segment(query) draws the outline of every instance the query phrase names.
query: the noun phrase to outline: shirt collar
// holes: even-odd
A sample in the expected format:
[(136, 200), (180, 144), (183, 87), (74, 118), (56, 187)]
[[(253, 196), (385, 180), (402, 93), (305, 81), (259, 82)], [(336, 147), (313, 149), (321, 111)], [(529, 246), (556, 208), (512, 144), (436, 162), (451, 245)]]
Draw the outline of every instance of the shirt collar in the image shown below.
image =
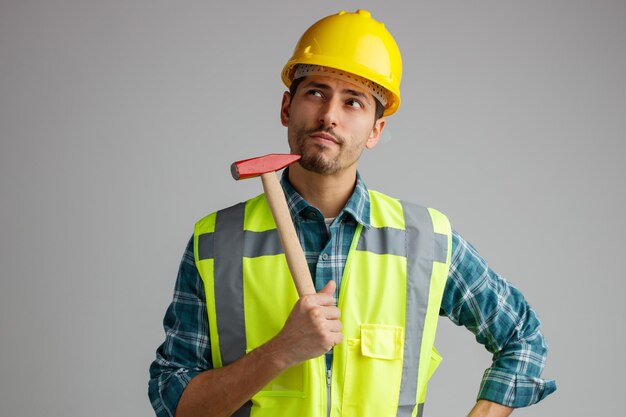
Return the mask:
[[(370, 228), (370, 197), (366, 185), (357, 171), (356, 185), (352, 194), (338, 217), (349, 215), (357, 222), (361, 224), (366, 228)], [(281, 179), (281, 184), (283, 188), (292, 219), (298, 221), (303, 214), (306, 218), (306, 213), (317, 210), (306, 201), (293, 187), (288, 180), (288, 168), (283, 171)]]

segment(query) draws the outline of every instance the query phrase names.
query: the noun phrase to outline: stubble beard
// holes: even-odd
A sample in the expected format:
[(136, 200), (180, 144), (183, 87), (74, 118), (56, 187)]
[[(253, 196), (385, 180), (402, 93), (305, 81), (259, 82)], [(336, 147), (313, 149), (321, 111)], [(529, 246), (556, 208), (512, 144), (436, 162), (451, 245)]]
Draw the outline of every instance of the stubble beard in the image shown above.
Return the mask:
[[(298, 147), (298, 151), (302, 156), (299, 162), (302, 167), (306, 170), (323, 175), (331, 175), (340, 171), (342, 167), (339, 160), (345, 141), (343, 138), (337, 135), (330, 129), (317, 128), (307, 130), (303, 128), (298, 131), (296, 137), (296, 143)], [(318, 143), (313, 143), (309, 140), (309, 135), (321, 131), (328, 133), (334, 136), (337, 140), (340, 148), (338, 153), (333, 157), (326, 156), (323, 151), (329, 147)]]

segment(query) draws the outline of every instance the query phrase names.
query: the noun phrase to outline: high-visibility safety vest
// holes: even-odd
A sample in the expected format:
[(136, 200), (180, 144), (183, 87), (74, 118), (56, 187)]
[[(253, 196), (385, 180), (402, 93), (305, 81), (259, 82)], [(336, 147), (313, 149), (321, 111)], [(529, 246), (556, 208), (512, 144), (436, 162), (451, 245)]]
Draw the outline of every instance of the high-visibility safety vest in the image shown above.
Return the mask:
[[(441, 359), (433, 346), (441, 300), (448, 274), (451, 252), (451, 228), (446, 216), (435, 210), (403, 202), (371, 190), (371, 227), (357, 226), (346, 263), (338, 300), (341, 315), (343, 342), (334, 347), (332, 372), (327, 372), (324, 356), (308, 360), (285, 371), (267, 385), (233, 415), (258, 417), (275, 416), (313, 417), (333, 416), (384, 417), (421, 416), (428, 381)], [(205, 287), (212, 359), (215, 368), (226, 366), (269, 340), (279, 333), (298, 298), (265, 195), (209, 215), (196, 223), (194, 237), (195, 261)]]

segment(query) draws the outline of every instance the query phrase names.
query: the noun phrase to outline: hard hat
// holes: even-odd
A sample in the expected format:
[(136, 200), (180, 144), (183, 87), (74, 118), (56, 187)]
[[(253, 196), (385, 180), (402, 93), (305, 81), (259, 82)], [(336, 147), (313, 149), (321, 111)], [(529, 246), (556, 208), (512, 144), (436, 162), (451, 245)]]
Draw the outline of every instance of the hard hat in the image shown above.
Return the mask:
[(371, 13), (365, 10), (358, 10), (353, 13), (342, 11), (335, 15), (328, 16), (320, 20), (307, 29), (298, 42), (292, 56), (282, 70), (282, 80), (288, 88), (293, 81), (296, 68), (299, 64), (334, 68), (338, 70), (357, 75), (382, 87), (387, 91), (387, 101), (384, 112), (385, 116), (391, 115), (398, 109), (400, 102), (400, 84), (402, 72), (402, 63), (399, 49), (395, 41), (384, 25), (371, 17)]

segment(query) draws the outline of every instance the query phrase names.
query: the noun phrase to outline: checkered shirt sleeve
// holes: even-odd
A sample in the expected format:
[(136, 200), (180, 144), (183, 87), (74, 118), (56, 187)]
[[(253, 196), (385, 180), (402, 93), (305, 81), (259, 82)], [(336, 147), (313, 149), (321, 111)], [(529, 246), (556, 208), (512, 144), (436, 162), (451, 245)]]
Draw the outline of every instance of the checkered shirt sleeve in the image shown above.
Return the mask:
[(150, 401), (158, 417), (173, 417), (179, 400), (183, 391), (191, 379), (200, 373), (212, 368), (208, 329), (208, 319), (203, 284), (194, 261), (193, 242), (192, 236), (185, 250), (179, 269), (172, 302), (166, 312), (163, 322), (165, 333), (165, 340), (156, 353), (156, 358), (150, 366), (150, 377), (148, 389)]
[(541, 400), (556, 390), (555, 380), (545, 380), (540, 378), (546, 359), (548, 348), (540, 328), (540, 321), (519, 290), (493, 271), (475, 249), (457, 233), (453, 231), (453, 250), (450, 271), (443, 298), (440, 314), (446, 316), (456, 324), (464, 326), (474, 334), (477, 341), (493, 354), (493, 363), (484, 373), (477, 399), (485, 399), (515, 408), (531, 405)]

